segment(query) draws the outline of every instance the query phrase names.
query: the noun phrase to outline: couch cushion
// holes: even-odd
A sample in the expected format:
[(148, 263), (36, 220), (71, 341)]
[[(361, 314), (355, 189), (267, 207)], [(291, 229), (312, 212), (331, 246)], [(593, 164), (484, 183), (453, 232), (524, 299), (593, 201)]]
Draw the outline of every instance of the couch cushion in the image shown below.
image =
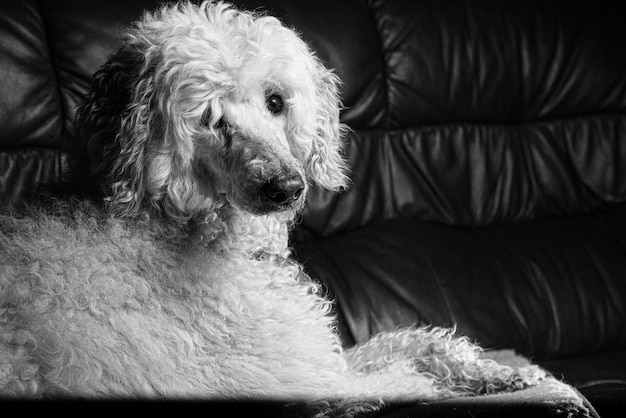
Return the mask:
[[(335, 197), (319, 191), (313, 194), (296, 240), (333, 235), (377, 220), (406, 216), (463, 227), (533, 219), (539, 217), (588, 212), (626, 200), (625, 150), (623, 138), (626, 134), (626, 55), (622, 53), (626, 40), (626, 26), (622, 25), (618, 2), (543, 2), (484, 0), (468, 2), (427, 0), (418, 2), (373, 0), (366, 2), (374, 25), (359, 25), (357, 30), (364, 42), (335, 39), (336, 50), (359, 59), (360, 67), (345, 65), (330, 52), (330, 66), (337, 64), (343, 83), (346, 108), (342, 117), (355, 132), (348, 145), (354, 185), (350, 192)], [(329, 30), (320, 46), (330, 45), (334, 32)], [(379, 39), (377, 47), (372, 47), (371, 37)]]
[(68, 159), (66, 153), (53, 148), (20, 148), (13, 149), (9, 152), (0, 152), (0, 204), (16, 201), (27, 193), (36, 192), (39, 187), (45, 187), (51, 183), (57, 184), (63, 181)]
[(365, 341), (374, 332), (414, 324), (457, 325), (461, 333), (472, 336), (488, 348), (515, 347), (525, 355), (540, 359), (569, 356), (626, 346), (626, 336), (623, 325), (626, 320), (626, 282), (623, 278), (626, 262), (623, 252), (626, 247), (626, 204), (608, 211), (586, 215), (524, 222), (478, 229), (461, 229), (409, 219), (387, 220), (322, 240), (296, 243), (296, 255), (304, 264), (309, 274), (327, 284), (332, 295), (337, 298), (346, 344)]
[(409, 217), (455, 226), (472, 227), (594, 211), (626, 199), (626, 128), (626, 115), (609, 114), (520, 125), (460, 124), (418, 127), (400, 130), (357, 130), (350, 136), (346, 151), (352, 166), (352, 187), (346, 192), (338, 195), (316, 189), (312, 193), (302, 222), (294, 236), (297, 241), (326, 236), (360, 227), (376, 220)]
[(14, 2), (0, 2), (0, 78), (0, 127), (0, 148), (7, 147), (44, 146), (60, 147), (62, 140), (62, 113), (57, 88), (55, 70), (52, 63), (43, 21), (37, 1), (26, 1)]
[[(626, 29), (623, 25), (618, 2), (553, 2), (489, 0), (453, 1), (400, 1), (370, 0), (367, 3), (379, 41), (379, 48), (370, 51), (371, 59), (367, 66), (357, 71), (372, 74), (366, 90), (353, 93), (352, 74), (342, 74), (347, 86), (348, 98), (359, 97), (359, 102), (368, 106), (347, 109), (345, 117), (353, 128), (403, 128), (427, 124), (468, 123), (520, 123), (623, 110), (626, 104), (626, 56), (622, 53), (626, 38)], [(350, 49), (365, 49), (370, 45), (355, 43)]]
[(552, 378), (545, 380), (537, 386), (525, 390), (507, 393), (473, 397), (459, 397), (437, 402), (421, 402), (410, 405), (406, 404), (392, 405), (376, 417), (387, 418), (415, 417), (426, 418), (453, 418), (476, 417), (487, 418), (505, 416), (509, 418), (530, 417), (599, 418), (593, 406), (575, 390), (569, 386)]
[(602, 418), (614, 417), (622, 417), (626, 408), (626, 348), (607, 352), (586, 354), (578, 356), (538, 362), (539, 364), (552, 372), (556, 378), (564, 380), (575, 387), (590, 401)]

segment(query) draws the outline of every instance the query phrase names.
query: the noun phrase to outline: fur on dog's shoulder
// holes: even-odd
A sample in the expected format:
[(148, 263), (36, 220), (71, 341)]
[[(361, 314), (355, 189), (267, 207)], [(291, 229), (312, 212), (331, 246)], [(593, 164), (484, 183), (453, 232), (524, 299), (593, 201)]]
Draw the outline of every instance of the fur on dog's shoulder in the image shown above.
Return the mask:
[(119, 238), (117, 234), (122, 233), (143, 236), (151, 240), (169, 242), (172, 246), (177, 245), (188, 248), (191, 234), (192, 226), (169, 221), (156, 214), (145, 212), (140, 216), (129, 219), (112, 216), (103, 205), (79, 195), (59, 195), (41, 194), (34, 198), (19, 201), (7, 206), (0, 207), (0, 233), (6, 235), (21, 236), (27, 239), (46, 236), (58, 237), (60, 246), (64, 243), (63, 239), (77, 233), (80, 234), (80, 239), (98, 236), (102, 234), (109, 234), (111, 239)]

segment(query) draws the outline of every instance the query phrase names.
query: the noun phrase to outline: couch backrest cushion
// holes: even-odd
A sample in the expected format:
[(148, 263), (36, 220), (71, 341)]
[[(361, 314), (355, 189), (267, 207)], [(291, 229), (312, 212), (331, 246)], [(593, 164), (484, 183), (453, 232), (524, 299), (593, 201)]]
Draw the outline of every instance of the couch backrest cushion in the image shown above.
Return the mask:
[(355, 130), (346, 150), (353, 166), (353, 190), (335, 197), (318, 190), (314, 195), (297, 239), (305, 239), (307, 235), (327, 236), (384, 218), (411, 217), (457, 226), (469, 227), (556, 215), (589, 212), (626, 199), (626, 149), (623, 139), (626, 134), (626, 53), (626, 27), (622, 24), (618, 4), (590, 2), (551, 2), (487, 0), (471, 1), (367, 1), (372, 24), (357, 26), (359, 42), (335, 40), (340, 55), (346, 55), (351, 62), (337, 67), (345, 83), (345, 121)]
[(93, 73), (121, 44), (120, 34), (128, 24), (139, 17), (145, 8), (155, 8), (159, 1), (85, 1), (25, 0), (0, 2), (0, 127), (0, 204), (17, 200), (25, 193), (42, 184), (59, 182), (67, 166), (67, 154), (72, 122), (77, 104), (86, 92)]

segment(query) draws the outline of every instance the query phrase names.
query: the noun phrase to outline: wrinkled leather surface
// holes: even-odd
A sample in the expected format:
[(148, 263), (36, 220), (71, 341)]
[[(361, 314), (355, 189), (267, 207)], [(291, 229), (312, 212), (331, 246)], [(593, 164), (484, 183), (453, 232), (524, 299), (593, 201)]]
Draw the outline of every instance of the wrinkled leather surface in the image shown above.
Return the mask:
[(540, 362), (541, 366), (546, 368), (552, 372), (556, 378), (565, 379), (571, 384), (576, 386), (588, 398), (593, 400), (593, 405), (600, 417), (621, 417), (624, 413), (624, 408), (626, 404), (626, 384), (623, 371), (626, 370), (626, 357), (623, 350), (618, 350), (580, 356), (571, 358)]
[(55, 183), (63, 179), (67, 165), (67, 155), (54, 149), (44, 148), (19, 148), (4, 152), (0, 152), (0, 203), (16, 201), (21, 197), (32, 192), (37, 192), (36, 187), (46, 187), (48, 183)]
[[(472, 226), (599, 209), (608, 203), (622, 202), (626, 196), (625, 151), (620, 139), (624, 136), (626, 93), (626, 56), (622, 53), (626, 38), (617, 3), (554, 2), (462, 1), (443, 2), (437, 1), (369, 1), (372, 25), (357, 25), (364, 43), (348, 44), (350, 58), (370, 55), (356, 72), (345, 66), (337, 67), (345, 83), (345, 119), (356, 132), (348, 154), (355, 163), (353, 192), (333, 197), (325, 196), (313, 201), (302, 225), (316, 236), (324, 236), (358, 226), (382, 217), (409, 216), (459, 226)], [(372, 48), (371, 38), (378, 39), (378, 48)], [(356, 202), (363, 211), (350, 211)]]
[(307, 242), (296, 245), (297, 256), (304, 261), (311, 276), (323, 278), (340, 302), (338, 308), (345, 319), (345, 337), (349, 344), (366, 340), (370, 334), (399, 325), (410, 325), (415, 322), (457, 325), (462, 333), (471, 335), (490, 348), (515, 347), (526, 355), (541, 359), (568, 357), (608, 348), (625, 346), (623, 301), (626, 294), (626, 281), (622, 279), (626, 261), (620, 254), (626, 246), (626, 212), (620, 208), (602, 214), (504, 225), (480, 229), (466, 230), (413, 220), (399, 219), (382, 221), (317, 242)]
[(517, 125), (451, 124), (399, 130), (357, 130), (351, 140), (347, 153), (353, 163), (352, 188), (339, 196), (316, 190), (297, 236), (298, 241), (311, 236), (322, 237), (360, 227), (376, 220), (400, 217), (412, 217), (453, 226), (472, 227), (568, 214), (585, 213), (624, 201), (626, 197), (626, 144), (623, 139), (626, 135), (626, 115), (599, 115), (527, 125)]
[[(263, 8), (298, 29), (319, 55), (343, 79), (344, 120), (352, 129), (344, 151), (351, 164), (353, 183), (349, 191), (337, 195), (315, 189), (293, 237), (297, 257), (305, 262), (308, 273), (324, 282), (336, 299), (346, 346), (362, 340), (377, 331), (415, 323), (453, 325), (488, 347), (513, 347), (533, 357), (577, 385), (594, 400), (625, 399), (626, 365), (618, 360), (599, 367), (597, 358), (626, 358), (626, 139), (626, 30), (619, 2), (496, 0), (369, 0), (267, 1), (245, 0), (236, 3), (250, 9)], [(0, 2), (0, 200), (6, 204), (41, 184), (59, 182), (67, 165), (72, 116), (93, 72), (120, 46), (120, 33), (147, 8), (155, 8), (157, 0), (29, 0)]]
[(55, 78), (55, 73), (48, 48), (41, 14), (35, 2), (13, 2), (3, 2), (0, 6), (0, 85), (2, 93), (0, 97), (0, 147), (23, 146), (59, 146), (60, 128), (59, 120), (61, 116)]

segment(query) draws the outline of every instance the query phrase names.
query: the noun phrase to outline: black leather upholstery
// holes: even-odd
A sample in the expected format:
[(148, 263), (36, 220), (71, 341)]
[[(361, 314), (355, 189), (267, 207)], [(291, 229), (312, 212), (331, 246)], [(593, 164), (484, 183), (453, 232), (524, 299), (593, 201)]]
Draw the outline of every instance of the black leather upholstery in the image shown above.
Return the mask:
[[(262, 7), (296, 28), (343, 81), (344, 120), (353, 130), (347, 139), (346, 153), (352, 167), (352, 188), (337, 196), (316, 189), (292, 238), (297, 255), (310, 274), (324, 282), (335, 299), (346, 346), (367, 339), (373, 332), (413, 323), (454, 325), (486, 346), (516, 348), (580, 388), (596, 406), (626, 402), (626, 33), (619, 2), (498, 0), (448, 1), (332, 0), (302, 1), (237, 1), (247, 9)], [(40, 184), (60, 182), (65, 172), (73, 112), (96, 68), (118, 49), (123, 28), (158, 1), (29, 0), (0, 2), (0, 198), (7, 204)]]

